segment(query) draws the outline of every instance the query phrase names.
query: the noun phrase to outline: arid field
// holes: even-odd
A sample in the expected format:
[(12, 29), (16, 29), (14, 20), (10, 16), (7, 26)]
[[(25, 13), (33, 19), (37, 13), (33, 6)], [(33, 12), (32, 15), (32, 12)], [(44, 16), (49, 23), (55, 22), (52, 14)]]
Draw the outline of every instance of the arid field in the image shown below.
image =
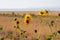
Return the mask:
[[(0, 11), (0, 40), (60, 40), (60, 11), (48, 11), (48, 15), (44, 16), (42, 16), (38, 15), (38, 11)], [(24, 21), (25, 21), (25, 16), (26, 12), (27, 14), (31, 14), (32, 18), (29, 22), (27, 25)]]

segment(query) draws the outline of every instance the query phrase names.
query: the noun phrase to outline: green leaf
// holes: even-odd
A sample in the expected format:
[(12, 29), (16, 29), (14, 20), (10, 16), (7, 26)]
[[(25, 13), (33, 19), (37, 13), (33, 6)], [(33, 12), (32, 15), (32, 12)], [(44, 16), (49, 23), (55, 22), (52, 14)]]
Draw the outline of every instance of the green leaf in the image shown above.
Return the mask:
[(23, 31), (24, 34), (26, 31)]
[(54, 32), (53, 35), (57, 35), (57, 32)]
[(52, 38), (52, 36), (50, 35), (46, 35), (45, 39), (46, 37), (46, 40), (51, 40)]
[(20, 28), (18, 24), (17, 26), (18, 30)]
[(10, 32), (8, 35), (8, 38), (12, 39), (12, 34)]
[(35, 40), (40, 40), (36, 38)]
[(46, 22), (47, 26), (49, 23), (49, 21), (47, 19)]

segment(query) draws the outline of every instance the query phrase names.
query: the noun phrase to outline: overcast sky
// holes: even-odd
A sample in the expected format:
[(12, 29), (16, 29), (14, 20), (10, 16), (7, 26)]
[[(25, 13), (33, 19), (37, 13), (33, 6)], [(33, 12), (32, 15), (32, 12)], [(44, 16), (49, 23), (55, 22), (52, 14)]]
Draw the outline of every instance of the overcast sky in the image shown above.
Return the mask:
[(26, 9), (24, 10), (29, 9), (31, 10), (32, 9), (49, 9), (56, 10), (60, 10), (60, 0), (0, 0), (0, 10), (3, 9)]

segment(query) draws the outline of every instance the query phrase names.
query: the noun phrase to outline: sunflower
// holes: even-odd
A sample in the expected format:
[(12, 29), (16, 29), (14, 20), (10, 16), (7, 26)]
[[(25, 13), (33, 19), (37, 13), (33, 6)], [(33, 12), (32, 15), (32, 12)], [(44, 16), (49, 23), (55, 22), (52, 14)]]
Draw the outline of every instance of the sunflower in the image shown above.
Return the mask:
[(47, 16), (49, 12), (48, 11), (48, 10), (45, 9), (44, 12)]
[(30, 14), (26, 14), (24, 18), (24, 22), (25, 24), (29, 24), (31, 19), (32, 19), (32, 16)]
[(46, 10), (41, 10), (38, 12), (40, 16), (46, 16), (48, 13), (48, 11)]
[(16, 17), (14, 20), (14, 26), (15, 28), (19, 28), (19, 25), (20, 23), (17, 19)]

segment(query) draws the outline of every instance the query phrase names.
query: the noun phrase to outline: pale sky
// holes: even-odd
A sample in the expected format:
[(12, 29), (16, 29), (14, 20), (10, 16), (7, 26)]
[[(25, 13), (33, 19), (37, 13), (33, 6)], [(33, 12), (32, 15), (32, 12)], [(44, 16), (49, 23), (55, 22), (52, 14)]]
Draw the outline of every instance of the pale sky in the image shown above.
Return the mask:
[(22, 9), (27, 10), (28, 9), (32, 10), (33, 9), (49, 9), (56, 10), (60, 10), (60, 0), (0, 0), (0, 10), (5, 9), (17, 9), (15, 10), (20, 9), (18, 10)]

